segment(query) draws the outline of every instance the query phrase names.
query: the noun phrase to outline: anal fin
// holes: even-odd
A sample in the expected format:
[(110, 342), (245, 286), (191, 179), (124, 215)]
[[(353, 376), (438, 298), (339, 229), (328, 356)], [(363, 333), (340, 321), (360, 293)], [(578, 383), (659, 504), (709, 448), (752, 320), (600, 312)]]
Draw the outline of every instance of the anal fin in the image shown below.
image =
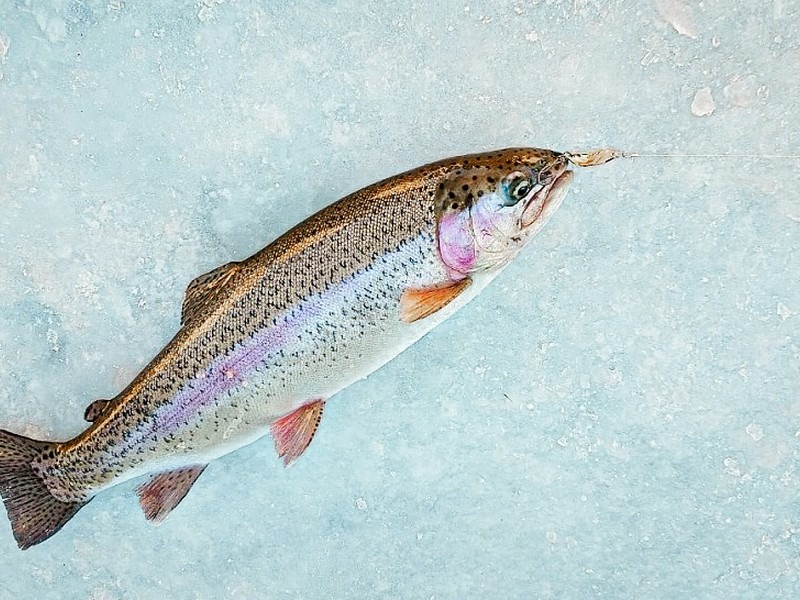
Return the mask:
[(282, 458), (285, 466), (289, 465), (295, 460), (300, 457), (311, 442), (320, 422), (324, 406), (324, 400), (316, 400), (301, 407), (272, 423), (270, 428), (278, 455)]
[(466, 289), (473, 281), (468, 277), (463, 279), (438, 286), (419, 289), (408, 289), (403, 292), (400, 302), (400, 315), (402, 320), (407, 323), (412, 323), (431, 315), (446, 306)]
[(158, 523), (162, 522), (171, 511), (181, 502), (197, 479), (202, 473), (207, 465), (194, 465), (152, 475), (149, 481), (136, 488), (137, 493), (146, 518), (151, 521)]

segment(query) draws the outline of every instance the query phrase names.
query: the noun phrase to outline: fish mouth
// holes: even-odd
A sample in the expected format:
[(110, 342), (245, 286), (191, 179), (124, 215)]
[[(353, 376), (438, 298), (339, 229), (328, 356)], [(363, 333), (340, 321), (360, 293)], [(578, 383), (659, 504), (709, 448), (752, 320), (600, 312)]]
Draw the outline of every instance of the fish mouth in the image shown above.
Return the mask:
[(537, 222), (540, 222), (540, 226), (545, 223), (560, 205), (572, 180), (574, 175), (572, 171), (564, 170), (561, 174), (534, 194), (527, 203), (522, 212), (520, 219), (520, 228), (525, 229)]

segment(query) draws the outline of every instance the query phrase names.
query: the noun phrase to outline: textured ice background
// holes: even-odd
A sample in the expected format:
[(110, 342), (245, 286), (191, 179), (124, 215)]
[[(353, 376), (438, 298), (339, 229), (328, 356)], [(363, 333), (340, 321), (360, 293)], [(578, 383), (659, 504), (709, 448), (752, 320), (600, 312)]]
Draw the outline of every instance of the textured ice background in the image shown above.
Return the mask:
[(229, 260), (245, 257), (309, 214), (350, 191), (397, 172), (447, 155), (521, 144), (568, 150), (611, 145), (632, 151), (745, 154), (742, 159), (636, 158), (580, 172), (560, 212), (521, 257), (479, 299), (384, 369), (334, 398), (312, 446), (293, 469), (283, 470), (268, 439), (212, 464), (177, 511), (158, 529), (144, 522), (130, 482), (98, 497), (52, 540), (25, 553), (17, 551), (4, 515), (0, 522), (0, 598), (797, 598), (800, 591), (800, 162), (751, 156), (800, 151), (800, 6), (792, 0), (737, 3), (720, 0), (418, 2), (338, 1), (291, 3), (248, 0), (3, 0), (0, 17), (0, 425), (28, 435), (63, 439), (80, 432), (85, 404), (117, 393), (177, 329), (181, 292), (193, 277)]

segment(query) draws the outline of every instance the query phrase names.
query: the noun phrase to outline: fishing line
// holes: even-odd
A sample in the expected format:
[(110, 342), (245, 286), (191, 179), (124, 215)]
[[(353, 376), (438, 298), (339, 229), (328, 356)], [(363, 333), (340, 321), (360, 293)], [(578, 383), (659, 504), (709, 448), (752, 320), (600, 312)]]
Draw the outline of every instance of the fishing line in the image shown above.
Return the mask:
[(718, 154), (693, 154), (671, 153), (637, 153), (622, 151), (617, 151), (620, 158), (637, 158), (660, 157), (678, 157), (707, 158), (752, 158), (775, 159), (800, 159), (800, 154), (726, 154), (722, 153)]
[(601, 165), (615, 159), (624, 158), (732, 158), (740, 159), (755, 158), (771, 160), (778, 159), (787, 159), (800, 160), (800, 154), (737, 154), (715, 153), (645, 153), (631, 152), (609, 148), (601, 148), (582, 152), (567, 152), (562, 155), (574, 165), (584, 167)]

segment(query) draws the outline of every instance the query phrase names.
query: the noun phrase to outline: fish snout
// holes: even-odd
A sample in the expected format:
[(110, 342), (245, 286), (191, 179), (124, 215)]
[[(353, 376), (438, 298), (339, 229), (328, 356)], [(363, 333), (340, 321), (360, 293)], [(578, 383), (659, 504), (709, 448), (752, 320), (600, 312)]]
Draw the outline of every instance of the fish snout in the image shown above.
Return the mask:
[(546, 187), (553, 183), (567, 171), (569, 164), (569, 159), (564, 155), (558, 155), (555, 159), (545, 165), (537, 174), (537, 182), (541, 185)]

